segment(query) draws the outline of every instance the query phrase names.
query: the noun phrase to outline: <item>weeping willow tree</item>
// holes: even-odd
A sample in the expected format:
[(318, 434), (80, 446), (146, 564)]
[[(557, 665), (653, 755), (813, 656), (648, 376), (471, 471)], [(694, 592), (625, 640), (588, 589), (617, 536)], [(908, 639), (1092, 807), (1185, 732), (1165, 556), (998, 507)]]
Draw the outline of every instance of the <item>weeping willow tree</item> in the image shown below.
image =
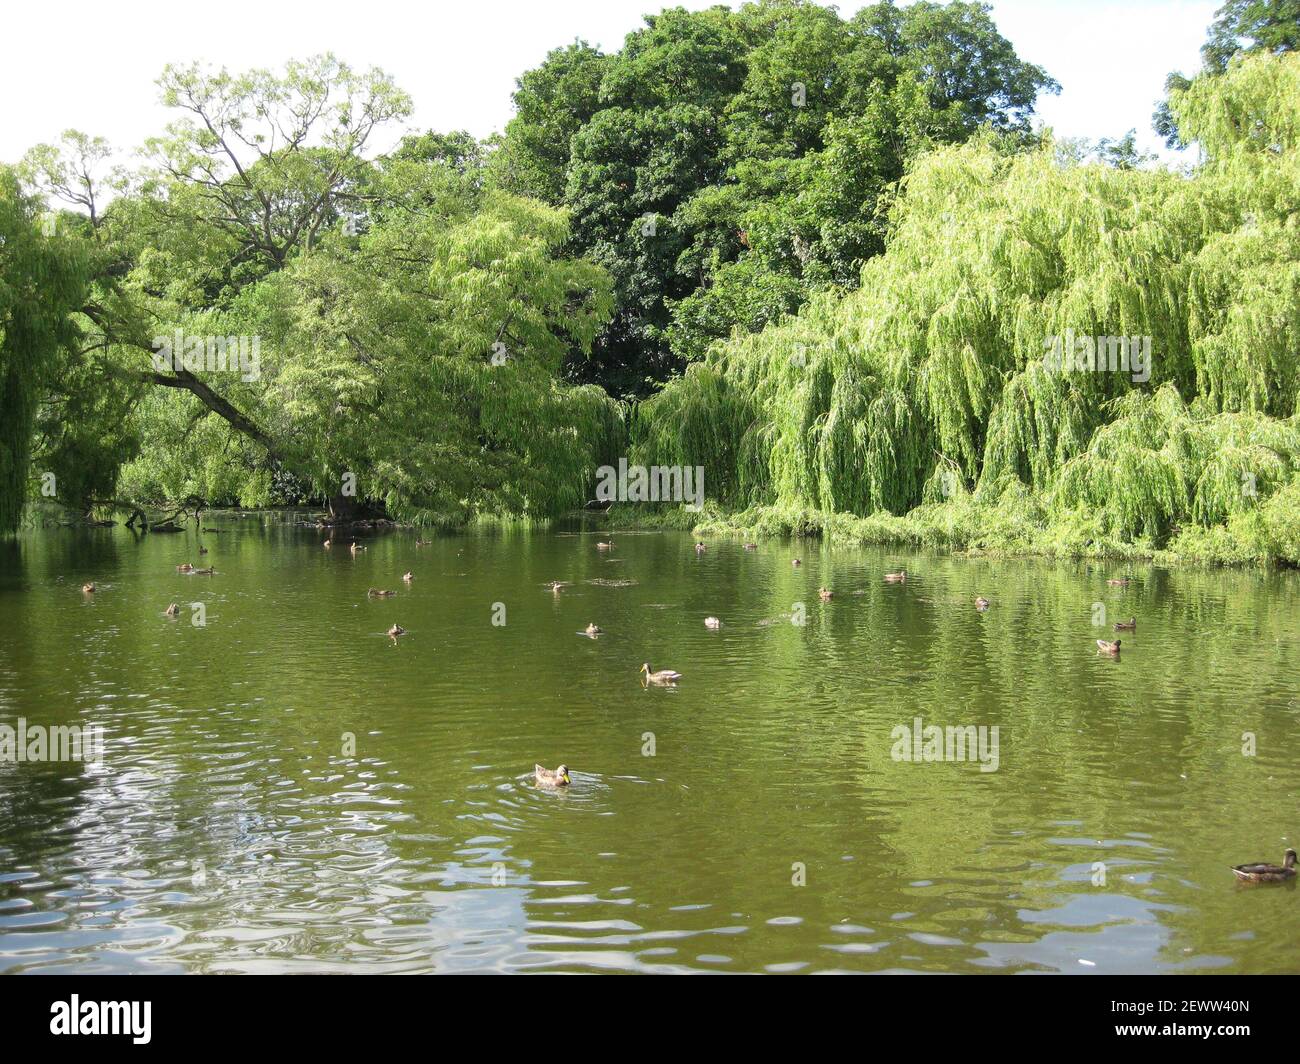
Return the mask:
[(12, 533), (17, 527), (28, 493), (32, 491), (31, 464), (33, 433), (38, 407), (65, 353), (76, 348), (80, 335), (71, 315), (79, 307), (86, 288), (86, 266), (78, 242), (62, 238), (53, 219), (41, 219), (39, 201), (22, 194), (16, 175), (0, 166), (0, 534)]
[(990, 137), (923, 155), (913, 164), (894, 203), (888, 251), (864, 266), (861, 289), (841, 299), (828, 298), (754, 336), (735, 336), (640, 408), (634, 424), (637, 461), (705, 465), (710, 495), (724, 506), (822, 514), (934, 516), (932, 507), (982, 507), (989, 526), (1017, 505), (1046, 536), (1051, 526), (1075, 528), (1079, 546), (1098, 539), (1160, 547), (1188, 528), (1220, 525), (1295, 489), (1300, 447), (1300, 55), (1237, 60), (1222, 76), (1199, 78), (1171, 101), (1186, 137), (1198, 143), (1205, 160), (1194, 174), (1079, 164), (1048, 145), (1027, 154), (1008, 154)]

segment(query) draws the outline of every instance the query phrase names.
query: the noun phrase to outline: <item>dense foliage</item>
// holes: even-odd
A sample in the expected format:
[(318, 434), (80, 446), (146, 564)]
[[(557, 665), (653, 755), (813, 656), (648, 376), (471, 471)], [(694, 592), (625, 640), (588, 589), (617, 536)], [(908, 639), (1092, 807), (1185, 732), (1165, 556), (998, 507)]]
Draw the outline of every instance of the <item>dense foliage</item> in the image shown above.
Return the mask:
[(79, 512), (312, 501), (348, 518), (360, 507), (417, 522), (462, 522), (479, 515), (552, 516), (589, 498), (597, 466), (616, 460), (705, 468), (709, 525), (986, 549), (1176, 554), (1225, 560), (1300, 559), (1300, 26), (1294, 0), (1232, 0), (1218, 13), (1198, 76), (1171, 80), (1165, 129), (1196, 149), (1196, 167), (1158, 168), (1129, 135), (1092, 144), (1043, 139), (1028, 127), (1036, 96), (1056, 84), (1017, 55), (979, 3), (873, 3), (850, 18), (803, 0), (762, 0), (737, 9), (663, 10), (610, 55), (576, 41), (519, 78), (515, 116), (499, 139), (426, 131), (380, 154), (373, 145), (411, 112), (411, 101), (381, 70), (357, 71), (329, 55), (244, 74), (169, 66), (158, 81), (162, 101), (179, 116), (125, 168), (103, 140), (71, 130), (0, 173), (0, 533), (17, 527), (24, 500), (47, 496)]
[(490, 167), (507, 188), (571, 208), (574, 249), (608, 269), (614, 283), (615, 314), (577, 374), (618, 394), (641, 394), (736, 327), (754, 331), (790, 312), (827, 286), (855, 286), (862, 263), (884, 247), (879, 198), (903, 173), (907, 159), (927, 146), (963, 141), (984, 126), (1024, 141), (1036, 95), (1057, 86), (1041, 69), (1021, 60), (980, 3), (872, 3), (849, 19), (807, 0), (764, 0), (738, 8), (665, 9), (608, 56), (580, 42), (558, 50), (519, 80), (515, 116)]
[[(1297, 557), (1300, 450), (1300, 55), (1236, 60), (1222, 76), (1198, 78), (1172, 101), (1181, 129), (1199, 145), (1207, 161), (1194, 177), (1062, 160), (1050, 147), (1009, 155), (988, 139), (931, 152), (914, 165), (894, 211), (887, 252), (866, 264), (860, 292), (817, 301), (796, 318), (723, 346), (638, 410), (637, 437), (640, 460), (706, 464), (711, 494), (731, 508), (771, 508), (795, 528), (806, 512), (934, 516), (978, 507), (958, 538), (967, 543), (1060, 541), (1080, 550), (1103, 543), (1139, 543), (1159, 549), (1181, 534), (1235, 520), (1262, 556)], [(1149, 373), (1060, 369), (1047, 357), (1053, 337), (1150, 337)], [(1013, 512), (1020, 515), (1023, 535), (992, 531)], [(908, 538), (914, 532), (885, 521), (881, 538)]]

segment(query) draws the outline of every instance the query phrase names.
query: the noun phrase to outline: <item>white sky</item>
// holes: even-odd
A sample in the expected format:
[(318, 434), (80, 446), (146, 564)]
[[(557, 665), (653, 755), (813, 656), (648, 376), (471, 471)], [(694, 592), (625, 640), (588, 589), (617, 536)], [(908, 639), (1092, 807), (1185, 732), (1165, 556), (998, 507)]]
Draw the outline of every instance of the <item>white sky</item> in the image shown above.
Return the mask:
[[(5, 40), (0, 40), (0, 161), (14, 162), (34, 143), (55, 140), (66, 127), (105, 137), (118, 149), (132, 149), (162, 129), (170, 114), (156, 102), (154, 80), (167, 62), (205, 61), (237, 71), (253, 67), (279, 67), (285, 59), (330, 50), (355, 67), (380, 66), (416, 101), (411, 129), (466, 129), (481, 137), (501, 128), (512, 114), (510, 95), (517, 75), (539, 63), (549, 49), (580, 37), (613, 51), (644, 14), (674, 4), (651, 0), (438, 0), (419, 6), (412, 0), (282, 2), (277, 0), (227, 0), (217, 7), (162, 0), (133, 0), (106, 8), (100, 0), (65, 0), (55, 6), (17, 2), (4, 13)], [(1038, 113), (1060, 136), (1117, 137), (1135, 126), (1143, 148), (1158, 148), (1149, 120), (1169, 70), (1195, 71), (1206, 30), (1221, 0), (992, 0), (994, 19), (1022, 57), (1041, 65), (1063, 85), (1060, 96), (1041, 98)], [(682, 7), (710, 7), (710, 0), (677, 0)], [(849, 1), (838, 6), (846, 17), (863, 5)]]

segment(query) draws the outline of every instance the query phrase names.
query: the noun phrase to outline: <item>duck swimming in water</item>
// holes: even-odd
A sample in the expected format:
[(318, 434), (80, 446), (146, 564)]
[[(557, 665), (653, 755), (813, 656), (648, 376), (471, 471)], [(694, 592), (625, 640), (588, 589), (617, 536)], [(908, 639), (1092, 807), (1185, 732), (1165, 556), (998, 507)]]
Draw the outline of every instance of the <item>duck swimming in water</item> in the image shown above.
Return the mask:
[(373, 598), (385, 598), (395, 596), (396, 592), (391, 590), (381, 590), (372, 587), (368, 589), (367, 596)]
[(602, 634), (602, 629), (593, 623), (589, 623), (585, 629), (585, 634), (592, 636)]
[(1130, 578), (1115, 578), (1107, 580), (1107, 585), (1119, 587), (1128, 586), (1130, 582)]
[(1102, 640), (1095, 641), (1099, 651), (1114, 656), (1119, 656), (1121, 648), (1121, 640), (1118, 639), (1113, 642)]
[(184, 564), (176, 566), (176, 571), (184, 573), (192, 572), (194, 568), (191, 563), (184, 563)]
[(683, 675), (673, 670), (667, 669), (652, 671), (649, 663), (643, 663), (641, 671), (646, 683), (660, 685), (674, 685)]
[(707, 544), (701, 542), (697, 542), (694, 544), (694, 548), (697, 554), (705, 552), (707, 549)]
[(989, 600), (981, 596), (975, 600), (976, 610), (983, 611), (987, 610), (990, 604)]
[(97, 591), (95, 582), (89, 582), (82, 585), (82, 589), (83, 593), (91, 594)]
[(1132, 617), (1127, 621), (1119, 621), (1114, 624), (1114, 630), (1119, 631), (1127, 630), (1136, 631), (1136, 619)]
[(351, 553), (356, 554), (366, 550), (365, 546), (360, 545), (354, 541), (350, 547)]
[(745, 543), (742, 548), (748, 551), (755, 551), (758, 549), (758, 545), (755, 543)]
[(179, 615), (180, 609), (179, 604), (175, 603), (171, 603), (164, 612), (165, 615), (169, 617), (175, 617)]
[(602, 551), (614, 550), (614, 544), (611, 542), (596, 542), (596, 549)]
[(323, 548), (328, 549), (332, 547), (332, 541), (330, 538), (326, 538), (322, 543)]
[(406, 634), (406, 630), (396, 623), (387, 631), (387, 635), (393, 638)]
[(802, 563), (800, 559), (794, 558), (791, 563), (793, 567), (800, 567)]
[(409, 583), (413, 581), (413, 573), (410, 571), (405, 572), (402, 578), (405, 583)]
[(819, 598), (824, 602), (832, 600), (833, 596), (833, 592), (825, 587), (821, 587), (818, 592)]
[(1265, 863), (1245, 864), (1233, 867), (1232, 871), (1240, 880), (1254, 882), (1280, 882), (1293, 879), (1296, 875), (1297, 852), (1293, 849), (1286, 849), (1284, 857), (1284, 865), (1276, 866)]
[(705, 627), (711, 629), (718, 629), (723, 625), (719, 618), (711, 616), (705, 618), (704, 623)]
[(893, 573), (888, 573), (884, 575), (884, 580), (887, 582), (893, 582), (898, 583), (905, 582), (906, 578), (906, 569)]
[(554, 788), (568, 786), (571, 782), (567, 766), (562, 764), (554, 771), (548, 770), (539, 764), (535, 764), (534, 775), (536, 783), (540, 786)]

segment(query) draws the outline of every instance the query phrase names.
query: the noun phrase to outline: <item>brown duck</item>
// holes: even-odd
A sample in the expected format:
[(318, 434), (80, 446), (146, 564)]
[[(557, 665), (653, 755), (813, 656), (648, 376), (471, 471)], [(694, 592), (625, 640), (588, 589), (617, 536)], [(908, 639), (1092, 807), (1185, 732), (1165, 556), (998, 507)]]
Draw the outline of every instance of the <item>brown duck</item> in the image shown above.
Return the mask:
[(1297, 852), (1293, 849), (1286, 849), (1282, 867), (1265, 863), (1245, 864), (1233, 867), (1232, 870), (1239, 880), (1254, 882), (1281, 882), (1292, 879), (1296, 876), (1296, 868)]

